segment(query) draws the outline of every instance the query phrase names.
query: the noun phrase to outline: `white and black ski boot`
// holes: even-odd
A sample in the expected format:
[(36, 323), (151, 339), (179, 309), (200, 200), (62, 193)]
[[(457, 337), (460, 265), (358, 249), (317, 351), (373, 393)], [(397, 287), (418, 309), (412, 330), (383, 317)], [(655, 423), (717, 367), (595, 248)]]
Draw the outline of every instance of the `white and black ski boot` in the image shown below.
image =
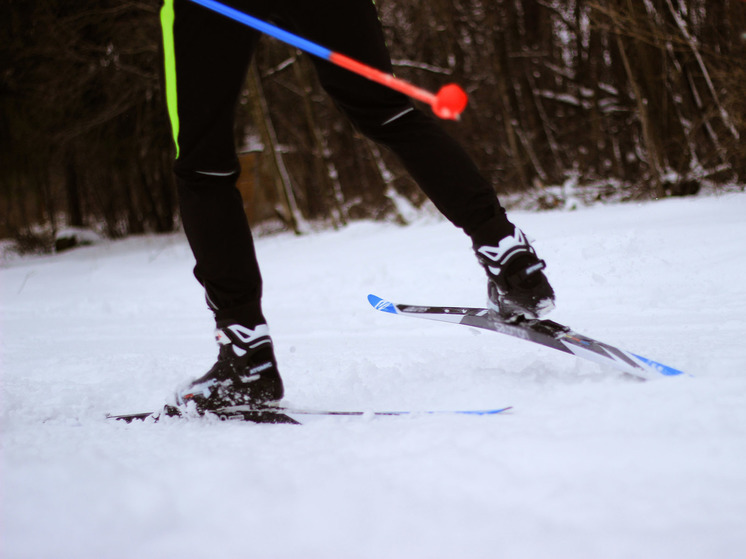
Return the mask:
[(554, 309), (554, 292), (543, 272), (546, 266), (545, 262), (539, 259), (521, 229), (515, 228), (514, 233), (501, 239), (496, 246), (483, 245), (474, 247), (479, 262), (486, 270), (488, 277), (488, 304), (490, 309), (497, 314), (500, 319), (507, 320), (523, 317), (527, 319), (536, 319)]
[(216, 338), (219, 345), (219, 353), (216, 364), (204, 375), (176, 391), (175, 400), (178, 408), (186, 410), (192, 402), (199, 413), (214, 412), (233, 406), (250, 406), (263, 407), (277, 402), (283, 397), (284, 391), (267, 325), (263, 324), (250, 328), (237, 324), (219, 327), (216, 331)]

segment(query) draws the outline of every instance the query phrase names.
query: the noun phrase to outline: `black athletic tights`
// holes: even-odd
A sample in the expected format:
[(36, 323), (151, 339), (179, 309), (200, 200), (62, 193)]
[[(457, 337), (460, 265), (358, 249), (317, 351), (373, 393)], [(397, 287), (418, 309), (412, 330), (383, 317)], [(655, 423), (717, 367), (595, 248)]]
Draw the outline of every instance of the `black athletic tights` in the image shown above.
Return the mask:
[[(240, 171), (234, 145), (234, 110), (260, 33), (186, 0), (165, 0), (162, 16), (166, 57), (166, 84), (170, 112), (178, 153), (175, 168), (183, 226), (196, 259), (195, 275), (203, 285), (221, 323), (236, 321), (251, 326), (263, 321), (260, 304), (262, 284), (253, 244), (239, 191), (234, 187)], [(492, 188), (457, 142), (443, 131), (434, 118), (414, 108), (407, 97), (312, 56), (321, 84), (337, 105), (364, 135), (393, 151), (426, 194), (449, 220), (482, 244), (513, 232)], [(234, 0), (225, 3), (261, 19), (271, 21), (299, 35), (386, 72), (393, 70), (373, 0)]]

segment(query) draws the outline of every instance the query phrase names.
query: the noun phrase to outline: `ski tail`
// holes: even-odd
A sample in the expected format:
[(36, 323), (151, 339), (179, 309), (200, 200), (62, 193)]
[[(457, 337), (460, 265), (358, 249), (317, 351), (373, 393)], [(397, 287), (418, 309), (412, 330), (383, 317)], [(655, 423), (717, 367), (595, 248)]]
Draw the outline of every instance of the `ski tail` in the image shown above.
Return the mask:
[[(281, 409), (265, 408), (251, 409), (233, 410), (225, 412), (219, 411), (211, 415), (215, 416), (222, 421), (242, 421), (261, 424), (291, 424), (298, 425), (301, 423), (285, 414)], [(166, 406), (163, 410), (159, 411), (125, 414), (107, 414), (105, 418), (131, 423), (135, 421), (145, 421), (149, 419), (157, 423), (162, 417), (178, 418), (183, 418), (190, 419), (192, 416), (182, 414), (174, 411), (174, 408)]]

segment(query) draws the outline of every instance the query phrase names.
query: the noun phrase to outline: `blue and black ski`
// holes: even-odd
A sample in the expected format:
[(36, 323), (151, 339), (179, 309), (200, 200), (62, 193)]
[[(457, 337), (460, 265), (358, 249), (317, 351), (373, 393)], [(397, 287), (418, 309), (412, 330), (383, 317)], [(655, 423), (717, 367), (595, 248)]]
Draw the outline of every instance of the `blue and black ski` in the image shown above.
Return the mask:
[(682, 371), (580, 334), (568, 327), (549, 320), (532, 320), (519, 317), (508, 321), (502, 320), (487, 308), (444, 307), (398, 304), (387, 301), (375, 295), (368, 295), (368, 301), (376, 310), (393, 314), (453, 323), (493, 331), (536, 343), (601, 364), (608, 365), (642, 379), (649, 379), (661, 376), (674, 376), (683, 374)]
[[(234, 406), (210, 414), (222, 420), (241, 421), (256, 423), (283, 424), (301, 424), (291, 416), (337, 416), (360, 417), (403, 416), (438, 415), (457, 415), (480, 416), (496, 415), (512, 409), (512, 407), (468, 410), (438, 410), (378, 411), (358, 411), (312, 409), (278, 406), (271, 406), (258, 408), (247, 406)], [(150, 418), (157, 421), (162, 417), (180, 417), (179, 413), (173, 408), (166, 407), (162, 412), (147, 412), (131, 414), (114, 415), (110, 414), (105, 417), (130, 423), (134, 421), (143, 421)], [(183, 417), (190, 418), (193, 416), (188, 415)]]

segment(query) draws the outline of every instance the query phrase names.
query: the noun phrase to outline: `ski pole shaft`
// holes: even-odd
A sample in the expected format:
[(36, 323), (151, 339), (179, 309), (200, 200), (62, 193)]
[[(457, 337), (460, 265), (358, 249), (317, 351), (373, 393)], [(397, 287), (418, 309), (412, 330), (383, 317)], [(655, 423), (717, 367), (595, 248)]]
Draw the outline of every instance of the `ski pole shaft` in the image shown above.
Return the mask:
[(301, 50), (382, 85), (430, 105), (434, 113), (441, 118), (456, 121), (468, 102), (467, 94), (456, 84), (446, 84), (435, 94), (394, 76), (324, 47), (285, 30), (214, 0), (190, 0), (208, 9), (243, 24)]

